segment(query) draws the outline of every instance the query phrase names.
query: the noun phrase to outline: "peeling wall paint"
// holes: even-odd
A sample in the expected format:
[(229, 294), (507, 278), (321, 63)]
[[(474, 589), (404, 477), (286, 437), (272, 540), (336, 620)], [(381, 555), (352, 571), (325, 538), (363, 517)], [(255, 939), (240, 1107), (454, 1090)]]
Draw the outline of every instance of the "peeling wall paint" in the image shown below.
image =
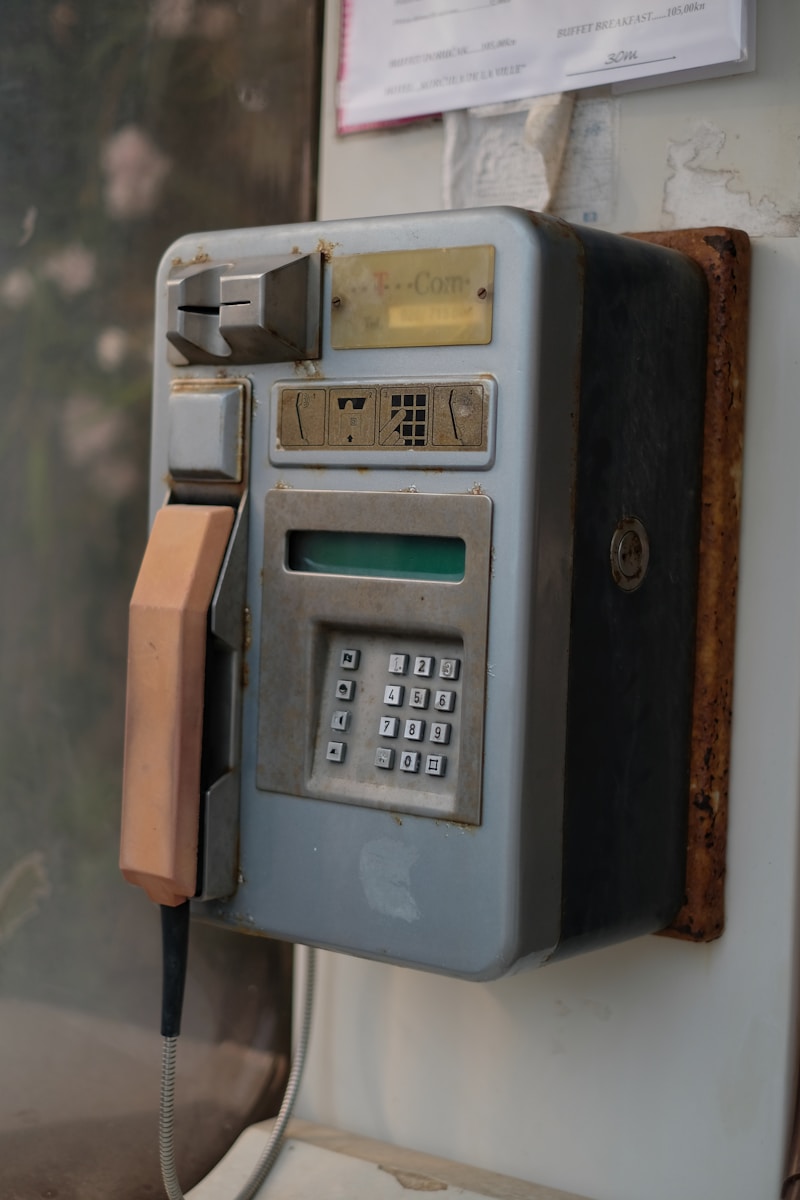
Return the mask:
[(720, 167), (719, 160), (727, 140), (726, 131), (709, 121), (700, 121), (695, 124), (687, 140), (669, 142), (667, 164), (670, 172), (664, 184), (662, 207), (662, 226), (667, 228), (721, 224), (743, 229), (752, 236), (796, 236), (800, 230), (800, 198), (793, 212), (781, 212), (777, 204), (765, 194), (756, 198), (742, 186), (740, 173), (736, 170)]

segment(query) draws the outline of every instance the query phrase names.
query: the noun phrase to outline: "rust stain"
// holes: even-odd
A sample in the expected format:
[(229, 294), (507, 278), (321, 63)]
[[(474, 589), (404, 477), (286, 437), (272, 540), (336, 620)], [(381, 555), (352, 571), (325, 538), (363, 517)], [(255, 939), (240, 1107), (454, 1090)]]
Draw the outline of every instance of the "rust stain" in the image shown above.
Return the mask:
[(434, 1192), (448, 1190), (448, 1185), (441, 1181), (423, 1175), (382, 1164), (378, 1164), (378, 1169), (393, 1176), (404, 1189), (425, 1192)]
[(437, 818), (434, 823), (438, 827), (442, 827), (459, 830), (463, 833), (475, 834), (479, 827), (478, 825), (470, 824), (464, 822), (452, 821), (442, 818)]
[(735, 623), (738, 568), (746, 358), (750, 270), (750, 239), (743, 231), (722, 227), (629, 235), (677, 250), (696, 261), (705, 273), (709, 290), (707, 376), (701, 504), (697, 612), (685, 903), (664, 935), (700, 942), (714, 940), (723, 932)]
[(312, 360), (304, 360), (302, 359), (293, 361), (292, 368), (295, 375), (303, 379), (320, 379), (324, 378), (320, 364), (316, 361)]
[(565, 221), (548, 214), (539, 213), (529, 210), (524, 213), (528, 220), (535, 228), (546, 227), (547, 233), (556, 236), (567, 242), (574, 242), (577, 236), (572, 226)]
[(339, 244), (320, 238), (316, 247), (316, 252), (320, 253), (325, 262), (330, 262), (333, 257), (335, 249)]
[(200, 248), (192, 259), (185, 261), (179, 256), (171, 260), (171, 265), (173, 269), (178, 269), (206, 263), (211, 261), (209, 254)]

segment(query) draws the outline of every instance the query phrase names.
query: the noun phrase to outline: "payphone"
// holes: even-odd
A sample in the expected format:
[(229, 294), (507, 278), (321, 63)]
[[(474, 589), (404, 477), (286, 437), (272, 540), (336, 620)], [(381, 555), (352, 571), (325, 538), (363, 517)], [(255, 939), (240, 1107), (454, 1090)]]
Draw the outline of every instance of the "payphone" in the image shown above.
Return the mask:
[(510, 208), (216, 232), (183, 238), (168, 251), (158, 275), (151, 504), (155, 525), (133, 606), (122, 869), (164, 904), (194, 895), (205, 919), (255, 932), (471, 979), (484, 979), (665, 926), (682, 903), (707, 314), (706, 281), (696, 264), (674, 251)]

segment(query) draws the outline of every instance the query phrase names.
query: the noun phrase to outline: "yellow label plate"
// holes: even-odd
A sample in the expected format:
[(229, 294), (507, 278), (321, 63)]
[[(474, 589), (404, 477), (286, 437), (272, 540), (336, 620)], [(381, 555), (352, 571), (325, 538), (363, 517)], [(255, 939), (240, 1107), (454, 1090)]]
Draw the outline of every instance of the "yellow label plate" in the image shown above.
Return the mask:
[(332, 266), (331, 343), (334, 349), (378, 348), (486, 344), (492, 339), (494, 247), (490, 245), (375, 253), (334, 258)]

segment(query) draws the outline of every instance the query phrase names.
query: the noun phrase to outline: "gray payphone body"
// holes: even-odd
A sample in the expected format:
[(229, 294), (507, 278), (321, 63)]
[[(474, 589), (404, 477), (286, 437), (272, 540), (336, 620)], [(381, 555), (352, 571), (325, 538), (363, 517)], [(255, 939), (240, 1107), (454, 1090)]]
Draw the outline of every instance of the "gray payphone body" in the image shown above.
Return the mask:
[(151, 509), (171, 501), (238, 505), (238, 517), (212, 614), (206, 713), (200, 908), (213, 921), (382, 960), (481, 980), (665, 925), (682, 902), (706, 338), (706, 285), (696, 265), (672, 251), (512, 209), (483, 210), (220, 232), (182, 238), (167, 252), (158, 277)]

